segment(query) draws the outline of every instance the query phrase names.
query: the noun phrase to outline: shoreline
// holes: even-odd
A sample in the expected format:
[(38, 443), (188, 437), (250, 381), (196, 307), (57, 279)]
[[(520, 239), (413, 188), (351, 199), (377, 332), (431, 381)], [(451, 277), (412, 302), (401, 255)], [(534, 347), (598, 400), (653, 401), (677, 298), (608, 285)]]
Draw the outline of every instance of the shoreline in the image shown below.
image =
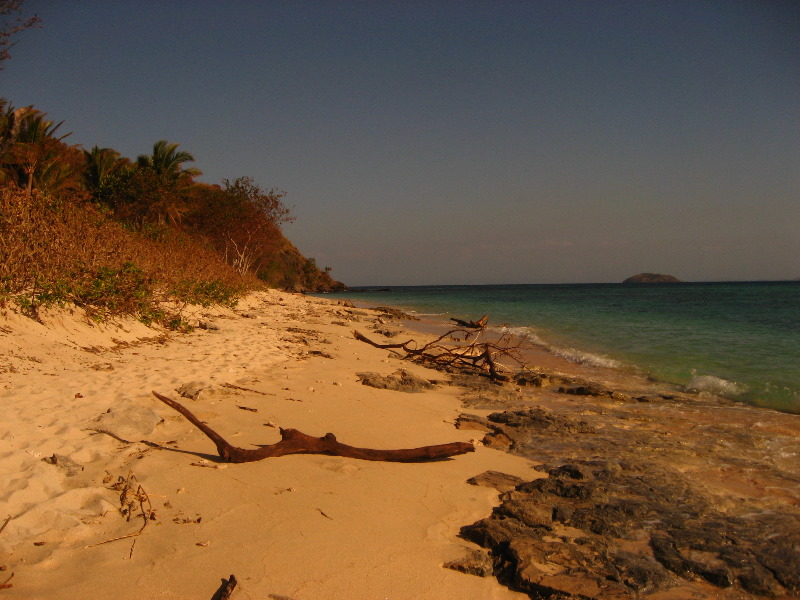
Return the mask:
[[(694, 597), (734, 599), (767, 596), (792, 599), (800, 589), (800, 557), (796, 551), (800, 540), (800, 416), (738, 402), (707, 393), (687, 393), (672, 385), (613, 368), (577, 365), (537, 347), (527, 356), (540, 380), (533, 386), (458, 383), (468, 389), (461, 397), (465, 409), (459, 425), (486, 433), (481, 443), (536, 461), (555, 483), (517, 482), (517, 488), (501, 495), (502, 505), (490, 515), (462, 529), (462, 536), (491, 551), (496, 570), (534, 598), (551, 594), (576, 594), (595, 598), (650, 597), (662, 599)], [(594, 550), (582, 555), (573, 544), (579, 539)], [(584, 496), (598, 499), (588, 503), (574, 499)], [(740, 550), (735, 557), (726, 549), (733, 545)], [(680, 498), (685, 506), (674, 507), (673, 498)], [(440, 331), (448, 325), (440, 320), (436, 324)], [(613, 557), (598, 561), (597, 555)]]
[[(487, 330), (502, 333), (507, 333), (524, 340), (526, 347), (533, 349), (534, 361), (563, 364), (567, 370), (582, 369), (610, 372), (618, 372), (623, 376), (643, 379), (673, 388), (675, 391), (705, 397), (718, 397), (727, 402), (741, 403), (745, 405), (792, 415), (800, 415), (800, 406), (785, 399), (770, 399), (748, 396), (750, 384), (731, 379), (725, 379), (713, 374), (698, 374), (693, 368), (688, 379), (672, 378), (657, 372), (665, 370), (663, 365), (652, 364), (649, 368), (636, 363), (636, 359), (613, 358), (598, 350), (588, 350), (575, 340), (563, 339), (556, 343), (545, 341), (529, 326), (501, 324), (493, 326), (491, 313), (490, 320)], [(400, 308), (429, 323), (421, 331), (444, 331), (448, 324), (449, 312), (417, 313), (412, 307), (401, 305)], [(385, 299), (379, 302), (367, 302), (364, 297), (370, 294), (356, 294), (346, 298), (359, 306), (368, 307), (372, 305), (392, 302)], [(750, 284), (754, 282), (710, 282), (725, 285), (732, 283)], [(592, 286), (597, 284), (568, 284), (575, 287)], [(759, 282), (768, 285), (797, 282), (767, 282)], [(760, 383), (768, 387), (772, 385), (766, 378)], [(345, 298), (345, 292), (337, 294), (336, 298)], [(610, 287), (619, 287), (623, 284), (606, 284)], [(455, 312), (454, 317), (469, 317)], [(543, 360), (540, 351), (550, 356)], [(497, 286), (467, 286), (492, 288)], [(699, 285), (709, 285), (704, 282), (695, 282)], [(485, 311), (470, 316), (476, 317)], [(541, 287), (551, 287), (548, 283)], [(388, 288), (379, 291), (392, 291)], [(648, 289), (653, 286), (643, 286)], [(464, 286), (450, 286), (456, 288)]]
[[(0, 591), (8, 598), (65, 598), (102, 593), (122, 599), (148, 597), (176, 600), (211, 596), (233, 572), (245, 597), (393, 599), (534, 598), (541, 588), (599, 598), (750, 598), (762, 587), (776, 597), (790, 597), (796, 564), (770, 565), (776, 575), (748, 576), (741, 567), (719, 565), (720, 549), (693, 550), (669, 500), (652, 505), (642, 498), (630, 514), (650, 515), (613, 525), (608, 508), (635, 501), (629, 490), (645, 480), (655, 498), (686, 497), (695, 512), (694, 529), (705, 531), (716, 523), (751, 554), (737, 559), (758, 575), (764, 567), (752, 557), (775, 554), (757, 545), (766, 532), (778, 550), (800, 541), (800, 417), (682, 393), (653, 382), (567, 362), (542, 350), (536, 361), (538, 385), (494, 385), (481, 378), (430, 370), (353, 339), (352, 330), (387, 341), (417, 337), (415, 322), (398, 321), (370, 308), (352, 308), (336, 300), (270, 291), (249, 296), (235, 310), (197, 309), (190, 317), (199, 327), (194, 333), (167, 335), (134, 322), (100, 326), (85, 323), (79, 311), (45, 314), (46, 326), (8, 313), (0, 324), (5, 420), (0, 435), (0, 470), (8, 484), (3, 496), (11, 518), (0, 535), (0, 562), (14, 587)], [(151, 389), (174, 397), (238, 447), (277, 442), (277, 427), (292, 427), (317, 437), (332, 431), (341, 443), (389, 450), (460, 441), (475, 443), (476, 451), (444, 461), (416, 464), (371, 462), (324, 455), (295, 455), (242, 464), (220, 463), (211, 441), (179, 415), (152, 397)], [(157, 516), (136, 537), (123, 538), (140, 527), (119, 515), (120, 491), (113, 484), (134, 474)], [(419, 394), (362, 386), (360, 372), (390, 375), (401, 368), (438, 385)], [(542, 487), (563, 481), (565, 486), (592, 486), (603, 500), (586, 507)], [(676, 574), (660, 558), (651, 537), (673, 540), (689, 576)], [(115, 425), (105, 422), (109, 410), (141, 409)], [(595, 557), (553, 554), (594, 547)], [(512, 544), (501, 541), (508, 523), (517, 523)], [(726, 589), (708, 581), (723, 575), (732, 581)], [(609, 565), (596, 557), (635, 557)], [(487, 470), (505, 474), (500, 478), (480, 478)], [(566, 472), (583, 474), (581, 480), (563, 480)], [(385, 330), (400, 330), (402, 338), (383, 336)], [(453, 560), (456, 567), (481, 577), (442, 567)]]

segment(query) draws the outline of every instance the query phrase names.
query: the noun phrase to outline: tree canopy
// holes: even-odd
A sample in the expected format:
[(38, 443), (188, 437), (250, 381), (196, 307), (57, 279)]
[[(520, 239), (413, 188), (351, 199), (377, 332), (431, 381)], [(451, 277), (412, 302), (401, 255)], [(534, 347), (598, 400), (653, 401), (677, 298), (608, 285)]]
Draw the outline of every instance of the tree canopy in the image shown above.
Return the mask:
[(32, 107), (15, 108), (8, 100), (0, 99), (0, 187), (25, 193), (33, 202), (41, 202), (43, 198), (67, 198), (92, 205), (129, 229), (152, 239), (188, 236), (213, 252), (240, 275), (257, 276), (273, 285), (298, 289), (312, 289), (335, 285), (327, 270), (320, 271), (314, 260), (303, 257), (282, 235), (282, 226), (294, 219), (284, 200), (286, 193), (278, 189), (261, 187), (253, 178), (245, 176), (212, 185), (195, 181), (202, 171), (189, 165), (195, 158), (176, 143), (161, 139), (154, 143), (151, 153), (140, 154), (134, 162), (113, 149), (93, 146), (90, 151), (64, 142), (70, 133), (62, 133), (63, 123)]
[(10, 49), (17, 43), (14, 40), (15, 36), (28, 29), (38, 26), (41, 20), (37, 15), (25, 17), (22, 14), (22, 8), (23, 0), (0, 0), (0, 71), (4, 68), (3, 62), (11, 57)]

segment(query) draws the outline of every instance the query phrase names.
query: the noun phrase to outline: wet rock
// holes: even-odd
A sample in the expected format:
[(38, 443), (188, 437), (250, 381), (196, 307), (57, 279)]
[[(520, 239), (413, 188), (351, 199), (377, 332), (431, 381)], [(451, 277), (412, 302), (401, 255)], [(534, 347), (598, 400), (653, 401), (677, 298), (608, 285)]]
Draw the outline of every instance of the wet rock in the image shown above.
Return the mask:
[(518, 377), (514, 380), (517, 385), (522, 386), (526, 386), (541, 387), (546, 384), (546, 378), (541, 375), (524, 375)]
[(386, 389), (412, 393), (416, 393), (435, 388), (435, 384), (428, 380), (416, 376), (403, 369), (400, 369), (393, 374), (384, 376), (373, 372), (368, 372), (356, 373), (362, 384), (380, 389)]
[(374, 308), (374, 310), (381, 312), (382, 316), (395, 319), (410, 320), (420, 320), (419, 318), (398, 309), (390, 307), (379, 306)]
[(490, 380), (484, 375), (453, 370), (451, 379), (451, 383), (465, 389), (460, 399), (465, 407), (482, 409), (486, 408), (495, 409), (502, 407), (514, 407), (519, 406), (521, 396), (519, 391), (510, 386), (498, 385)]
[(585, 384), (561, 386), (557, 392), (569, 395), (584, 396), (605, 397), (620, 400), (630, 400), (631, 398), (626, 395), (606, 387), (593, 383), (587, 383)]

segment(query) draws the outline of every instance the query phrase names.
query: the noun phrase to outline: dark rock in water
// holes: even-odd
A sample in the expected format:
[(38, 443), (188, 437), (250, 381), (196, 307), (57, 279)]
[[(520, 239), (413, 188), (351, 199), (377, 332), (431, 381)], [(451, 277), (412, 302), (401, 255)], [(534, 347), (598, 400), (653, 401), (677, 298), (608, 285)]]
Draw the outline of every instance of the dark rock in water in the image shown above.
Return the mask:
[(673, 276), (653, 273), (640, 273), (624, 280), (623, 283), (628, 284), (655, 283), (680, 283), (680, 280)]
[(463, 537), (489, 550), (495, 559), (494, 572), (502, 582), (535, 598), (641, 598), (661, 590), (702, 581), (721, 589), (731, 588), (739, 599), (743, 594), (770, 595), (800, 592), (800, 516), (759, 510), (745, 504), (735, 510), (721, 510), (689, 484), (679, 472), (652, 465), (646, 470), (628, 463), (583, 460), (544, 468), (549, 477), (522, 483), (501, 496), (502, 504), (487, 518), (461, 529)]
[(560, 393), (579, 396), (587, 396), (606, 397), (619, 400), (631, 400), (626, 395), (601, 385), (592, 383), (585, 383), (587, 384), (565, 386), (559, 387), (558, 392)]
[(362, 384), (380, 389), (386, 389), (413, 393), (435, 388), (435, 384), (428, 380), (416, 376), (402, 369), (400, 369), (393, 374), (385, 376), (372, 372), (368, 372), (356, 373), (360, 379)]
[(379, 306), (373, 309), (382, 313), (384, 317), (406, 320), (420, 320), (419, 318), (403, 311), (392, 307)]

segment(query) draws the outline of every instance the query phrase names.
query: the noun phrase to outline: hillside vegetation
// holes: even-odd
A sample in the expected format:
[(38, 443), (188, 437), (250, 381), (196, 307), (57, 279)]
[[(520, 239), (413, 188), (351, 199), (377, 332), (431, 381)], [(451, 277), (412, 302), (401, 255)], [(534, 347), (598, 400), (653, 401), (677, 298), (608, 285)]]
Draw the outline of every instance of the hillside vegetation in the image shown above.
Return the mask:
[(330, 268), (320, 269), (314, 260), (303, 256), (284, 236), (280, 227), (293, 219), (281, 191), (261, 188), (248, 176), (211, 185), (195, 181), (201, 171), (186, 165), (195, 159), (176, 144), (161, 140), (149, 152), (131, 160), (109, 148), (69, 146), (61, 126), (33, 107), (15, 108), (5, 100), (0, 100), (0, 303), (15, 302), (34, 317), (39, 307), (74, 302), (99, 319), (121, 312), (174, 327), (182, 326), (178, 307), (186, 303), (232, 303), (245, 292), (267, 286), (296, 291), (328, 291), (345, 287), (330, 277)]

